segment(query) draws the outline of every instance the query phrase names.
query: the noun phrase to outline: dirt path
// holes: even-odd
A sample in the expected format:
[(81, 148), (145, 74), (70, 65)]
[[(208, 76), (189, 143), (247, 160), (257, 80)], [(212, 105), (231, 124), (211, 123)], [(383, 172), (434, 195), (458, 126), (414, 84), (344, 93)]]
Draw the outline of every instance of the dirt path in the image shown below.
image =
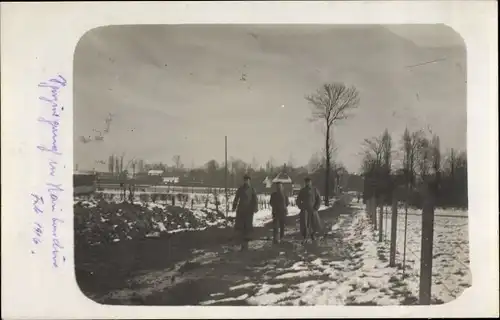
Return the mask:
[[(289, 293), (310, 290), (313, 283), (325, 282), (342, 277), (342, 273), (333, 264), (337, 261), (348, 259), (350, 250), (343, 241), (342, 231), (348, 227), (352, 220), (352, 208), (336, 207), (319, 212), (328, 227), (334, 226), (334, 230), (316, 244), (301, 245), (298, 227), (298, 216), (288, 217), (286, 239), (281, 245), (273, 245), (271, 240), (272, 230), (270, 224), (255, 230), (255, 235), (248, 252), (239, 252), (238, 248), (232, 241), (232, 229), (213, 229), (196, 232), (177, 234), (168, 239), (151, 239), (85, 252), (77, 252), (77, 280), (83, 292), (96, 301), (107, 304), (174, 305), (237, 305), (286, 303), (297, 298)], [(306, 300), (298, 304), (309, 304)], [(324, 265), (325, 260), (332, 265)]]

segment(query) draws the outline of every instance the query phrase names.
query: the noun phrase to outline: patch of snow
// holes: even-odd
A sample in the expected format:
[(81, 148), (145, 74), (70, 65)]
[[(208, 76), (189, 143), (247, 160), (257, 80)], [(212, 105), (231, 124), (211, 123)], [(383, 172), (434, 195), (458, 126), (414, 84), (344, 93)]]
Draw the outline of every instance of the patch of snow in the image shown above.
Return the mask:
[(287, 273), (277, 276), (276, 279), (286, 279), (297, 278), (301, 278), (319, 275), (322, 275), (322, 273), (316, 270), (310, 270), (312, 271), (306, 270), (302, 270), (304, 271), (292, 272)]
[(234, 290), (242, 289), (247, 288), (253, 287), (256, 285), (253, 283), (247, 283), (243, 284), (235, 286), (229, 288), (229, 290), (233, 291)]
[(248, 294), (244, 294), (240, 296), (233, 298), (231, 297), (218, 300), (210, 300), (201, 302), (201, 305), (208, 305), (216, 303), (226, 302), (233, 301), (238, 301), (245, 300), (248, 298)]

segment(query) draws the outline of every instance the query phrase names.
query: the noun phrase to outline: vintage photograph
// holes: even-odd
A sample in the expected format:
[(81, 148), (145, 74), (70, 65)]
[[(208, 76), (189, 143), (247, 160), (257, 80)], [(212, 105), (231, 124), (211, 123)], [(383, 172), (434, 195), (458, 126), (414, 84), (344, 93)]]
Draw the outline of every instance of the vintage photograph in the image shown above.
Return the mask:
[(451, 302), (472, 285), (469, 256), (467, 163), (466, 48), (461, 36), (446, 25), (282, 25), (109, 25), (90, 30), (81, 37), (74, 52), (74, 166), (73, 170), (75, 265), (78, 288), (90, 299), (105, 305), (286, 306), (338, 305), (343, 306), (431, 305)]

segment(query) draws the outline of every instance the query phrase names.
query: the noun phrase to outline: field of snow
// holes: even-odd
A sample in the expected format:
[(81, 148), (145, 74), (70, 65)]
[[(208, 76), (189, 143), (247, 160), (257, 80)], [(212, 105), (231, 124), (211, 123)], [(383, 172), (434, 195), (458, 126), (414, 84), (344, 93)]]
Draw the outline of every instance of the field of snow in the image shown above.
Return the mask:
[[(458, 297), (466, 288), (470, 287), (472, 282), (469, 261), (468, 222), (467, 216), (468, 212), (463, 210), (443, 209), (435, 209), (433, 260), (432, 296), (436, 301), (446, 303)], [(421, 210), (409, 208), (408, 216), (406, 260), (406, 276), (405, 280), (413, 293), (418, 294), (420, 268), (421, 224)], [(396, 263), (403, 264), (405, 216), (404, 209), (398, 208), (397, 248)], [(387, 208), (387, 213), (384, 220), (384, 243), (379, 244), (380, 249), (388, 259), (389, 254), (391, 227), (391, 219), (390, 208)]]
[(199, 208), (192, 210), (185, 208), (158, 203), (145, 203), (139, 202), (131, 203), (119, 203), (111, 201), (90, 199), (91, 200), (81, 200), (75, 199), (74, 209), (75, 227), (75, 245), (99, 245), (112, 242), (117, 242), (146, 237), (157, 237), (164, 233), (172, 233), (193, 230), (202, 230), (208, 227), (225, 227), (230, 225), (222, 213), (209, 208)]
[[(225, 199), (219, 198), (220, 203), (217, 212), (213, 195), (209, 195), (208, 204), (200, 198), (194, 198), (197, 194), (188, 194), (196, 200), (191, 207), (191, 201), (176, 201), (176, 206), (172, 206), (170, 201), (159, 200), (155, 202), (137, 200), (132, 203), (122, 203), (119, 197), (113, 196), (106, 199), (84, 198), (74, 198), (76, 241), (80, 244), (100, 245), (104, 243), (125, 241), (140, 237), (158, 237), (164, 233), (173, 233), (187, 231), (200, 231), (210, 227), (231, 227), (236, 213), (232, 211), (225, 215)], [(259, 206), (261, 210), (254, 214), (254, 226), (259, 227), (264, 225), (272, 220), (271, 210), (267, 204), (270, 196), (259, 195)], [(297, 207), (289, 206), (289, 215), (296, 215), (300, 212)], [(233, 199), (230, 199), (229, 211), (231, 209)]]

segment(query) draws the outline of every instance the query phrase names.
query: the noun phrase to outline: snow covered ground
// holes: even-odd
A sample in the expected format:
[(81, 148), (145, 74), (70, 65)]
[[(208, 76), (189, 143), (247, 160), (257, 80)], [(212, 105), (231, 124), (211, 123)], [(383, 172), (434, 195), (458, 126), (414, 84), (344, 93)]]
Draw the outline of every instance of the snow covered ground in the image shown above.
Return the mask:
[[(467, 288), (471, 286), (472, 282), (469, 259), (468, 222), (468, 211), (452, 209), (436, 209), (435, 213), (433, 258), (432, 295), (434, 299), (445, 303), (453, 300), (457, 297)], [(421, 225), (421, 210), (410, 208), (408, 214), (406, 261), (406, 282), (414, 294), (418, 295), (420, 269)], [(405, 219), (404, 214), (404, 209), (398, 208), (397, 248), (396, 263), (403, 263)], [(384, 220), (384, 243), (379, 244), (380, 249), (389, 258), (389, 254), (391, 227), (391, 219), (390, 208), (387, 208), (387, 213)]]
[[(420, 233), (420, 216), (418, 211), (410, 211), (408, 228), (407, 270), (404, 277), (401, 266), (389, 267), (389, 241), (378, 242), (378, 232), (374, 230), (362, 204), (350, 203), (354, 213), (339, 215), (329, 232), (330, 236), (315, 245), (305, 246), (294, 240), (293, 236), (277, 247), (264, 239), (257, 239), (251, 242), (249, 255), (242, 255), (227, 244), (194, 252), (190, 260), (180, 261), (170, 268), (134, 278), (129, 282), (133, 287), (107, 293), (106, 298), (124, 301), (138, 296), (146, 300), (154, 296), (165, 295), (166, 290), (173, 290), (171, 295), (175, 296), (177, 287), (196, 286), (197, 281), (216, 284), (212, 290), (205, 287), (208, 292), (197, 301), (203, 305), (384, 305), (410, 305), (418, 303), (418, 289)], [(433, 304), (451, 301), (470, 284), (470, 274), (468, 266), (467, 223), (464, 212), (456, 212), (454, 218), (449, 211), (438, 210), (436, 221), (433, 280)], [(404, 224), (404, 215), (398, 215), (398, 249), (397, 262), (402, 263), (402, 232)], [(270, 210), (264, 209), (254, 215), (254, 225), (261, 226), (272, 219)], [(170, 209), (162, 203), (142, 206), (157, 212)], [(197, 210), (189, 210), (201, 222), (209, 213)], [(390, 239), (390, 220), (386, 219), (385, 234)], [(289, 207), (289, 215), (293, 216), (299, 213), (297, 208)], [(183, 228), (170, 228), (167, 232), (174, 232)], [(186, 265), (195, 265), (193, 269), (186, 269)], [(291, 229), (287, 232), (297, 233)]]
[[(408, 267), (405, 278), (400, 266), (389, 267), (389, 242), (378, 242), (378, 233), (374, 230), (362, 204), (351, 203), (352, 213), (339, 215), (334, 221), (328, 237), (314, 245), (301, 245), (292, 235), (299, 232), (290, 225), (284, 244), (276, 246), (264, 239), (256, 239), (250, 243), (250, 251), (246, 254), (239, 253), (230, 243), (222, 243), (218, 246), (192, 251), (192, 257), (187, 260), (180, 261), (167, 269), (146, 273), (129, 280), (127, 288), (109, 292), (100, 300), (127, 301), (137, 296), (144, 301), (170, 301), (166, 297), (178, 297), (181, 291), (189, 295), (197, 294), (196, 304), (207, 305), (286, 305), (290, 306), (313, 305), (418, 305), (418, 249), (419, 245), (418, 212), (411, 212), (409, 226)], [(448, 291), (457, 293), (471, 284), (468, 274), (466, 247), (459, 249), (461, 244), (466, 242), (463, 238), (466, 233), (465, 218), (436, 217), (436, 244), (434, 268), (433, 303), (447, 302), (454, 298)], [(258, 226), (271, 220), (270, 210), (261, 210), (255, 216), (254, 224)], [(459, 250), (463, 254), (464, 264), (448, 257)], [(401, 262), (401, 244), (398, 244), (399, 252), (396, 262)], [(298, 210), (291, 206), (290, 215), (298, 215)], [(192, 291), (196, 288), (203, 288), (203, 293)], [(405, 223), (400, 214), (400, 223)], [(387, 231), (387, 240), (391, 234)]]

